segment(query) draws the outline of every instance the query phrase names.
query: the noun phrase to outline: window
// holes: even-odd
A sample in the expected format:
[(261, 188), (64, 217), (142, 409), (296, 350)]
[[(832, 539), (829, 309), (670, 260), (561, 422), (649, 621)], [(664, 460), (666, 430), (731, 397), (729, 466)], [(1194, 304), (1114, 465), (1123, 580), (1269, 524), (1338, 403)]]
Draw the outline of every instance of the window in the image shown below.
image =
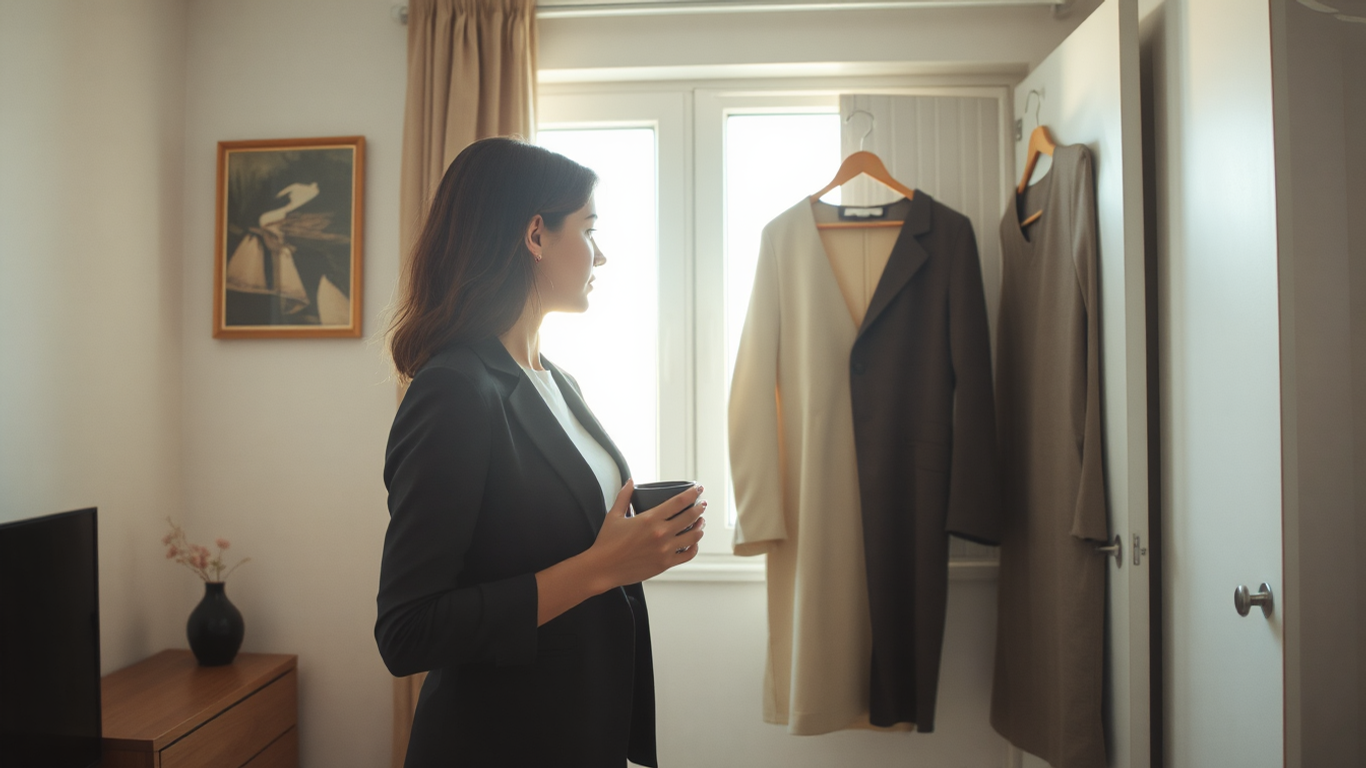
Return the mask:
[[(730, 553), (735, 515), (729, 480), (727, 417), (728, 386), (749, 301), (762, 227), (778, 214), (827, 184), (842, 159), (839, 91), (829, 89), (721, 91), (682, 85), (560, 83), (541, 90), (539, 142), (596, 170), (602, 178), (596, 199), (601, 220), (598, 241), (609, 262), (598, 273), (590, 311), (583, 316), (553, 316), (546, 321), (542, 350), (577, 377), (590, 404), (625, 454), (637, 480), (694, 478), (708, 487), (709, 526), (698, 559), (659, 578), (706, 580), (763, 579), (761, 558), (734, 558)], [(952, 89), (877, 88), (878, 93), (949, 95)], [(953, 556), (981, 559), (985, 554), (962, 551), (965, 541), (951, 544)], [(1002, 99), (1005, 93), (978, 89), (972, 95)], [(825, 198), (838, 204), (839, 189)]]
[(547, 357), (575, 376), (603, 426), (626, 458), (638, 483), (659, 479), (658, 315), (651, 302), (640, 299), (658, 294), (658, 226), (655, 129), (651, 127), (550, 128), (539, 131), (536, 142), (593, 169), (600, 178), (594, 194), (599, 215), (595, 240), (608, 262), (596, 272), (590, 312), (579, 314), (551, 313), (542, 324), (542, 347)]
[[(726, 429), (727, 387), (753, 280), (760, 230), (770, 219), (828, 181), (841, 161), (837, 96), (751, 97), (692, 91), (596, 93), (570, 87), (541, 94), (538, 143), (593, 168), (601, 178), (596, 198), (600, 221), (596, 238), (608, 261), (598, 272), (590, 311), (582, 315), (551, 315), (543, 327), (542, 351), (577, 377), (588, 401), (626, 457), (637, 480), (695, 478), (709, 487), (711, 524), (693, 573), (737, 568), (729, 553), (735, 515), (729, 489)], [(746, 558), (740, 570), (762, 578), (762, 562)]]
[(687, 222), (684, 93), (633, 94), (628, 98), (604, 94), (543, 94), (539, 100), (540, 115), (537, 142), (593, 169), (600, 176), (595, 195), (599, 217), (595, 238), (608, 262), (597, 271), (588, 313), (550, 315), (543, 326), (542, 352), (577, 378), (585, 397), (624, 455), (637, 482), (694, 477), (691, 392), (689, 374), (690, 287), (686, 278)]

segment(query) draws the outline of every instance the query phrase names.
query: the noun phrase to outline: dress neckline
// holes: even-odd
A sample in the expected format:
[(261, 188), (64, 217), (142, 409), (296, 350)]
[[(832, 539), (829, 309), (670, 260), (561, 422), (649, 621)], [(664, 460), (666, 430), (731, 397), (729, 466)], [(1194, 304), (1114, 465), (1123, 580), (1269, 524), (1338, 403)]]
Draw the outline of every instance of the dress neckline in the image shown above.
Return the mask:
[(1055, 151), (1047, 171), (1036, 183), (1027, 186), (1023, 193), (1012, 187), (1012, 202), (1009, 213), (1011, 217), (1011, 228), (1016, 234), (1020, 242), (1028, 249), (1032, 251), (1042, 231), (1045, 220), (1049, 218), (1048, 211), (1029, 227), (1033, 227), (1033, 237), (1029, 236), (1021, 225), (1022, 218), (1021, 213), (1021, 205), (1031, 190), (1039, 190), (1044, 205), (1051, 199), (1058, 155), (1064, 148), (1060, 146)]

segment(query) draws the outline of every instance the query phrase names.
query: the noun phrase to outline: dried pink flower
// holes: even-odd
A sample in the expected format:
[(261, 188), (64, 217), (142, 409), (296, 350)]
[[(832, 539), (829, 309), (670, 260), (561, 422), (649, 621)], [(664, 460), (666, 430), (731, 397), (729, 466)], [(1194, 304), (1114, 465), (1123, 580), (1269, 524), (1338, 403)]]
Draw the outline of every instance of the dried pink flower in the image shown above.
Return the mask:
[(208, 547), (188, 542), (183, 529), (168, 518), (171, 529), (162, 539), (162, 543), (167, 546), (167, 558), (192, 570), (205, 582), (217, 582), (225, 580), (226, 576), (242, 564), (249, 561), (249, 558), (243, 558), (229, 568), (222, 558), (222, 551), (230, 546), (229, 540), (220, 537), (214, 540), (219, 552), (215, 556)]

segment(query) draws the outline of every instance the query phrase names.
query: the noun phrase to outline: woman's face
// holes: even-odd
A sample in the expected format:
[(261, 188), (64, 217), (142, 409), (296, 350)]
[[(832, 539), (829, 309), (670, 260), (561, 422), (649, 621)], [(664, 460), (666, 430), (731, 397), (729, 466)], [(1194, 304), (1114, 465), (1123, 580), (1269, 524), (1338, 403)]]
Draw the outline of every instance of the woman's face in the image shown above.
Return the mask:
[(527, 244), (534, 257), (538, 257), (536, 282), (542, 309), (546, 311), (582, 312), (588, 308), (588, 294), (592, 289), (595, 268), (607, 263), (605, 257), (595, 244), (593, 236), (597, 219), (594, 200), (591, 195), (584, 207), (566, 217), (558, 232), (547, 229), (539, 215), (534, 218), (528, 232)]

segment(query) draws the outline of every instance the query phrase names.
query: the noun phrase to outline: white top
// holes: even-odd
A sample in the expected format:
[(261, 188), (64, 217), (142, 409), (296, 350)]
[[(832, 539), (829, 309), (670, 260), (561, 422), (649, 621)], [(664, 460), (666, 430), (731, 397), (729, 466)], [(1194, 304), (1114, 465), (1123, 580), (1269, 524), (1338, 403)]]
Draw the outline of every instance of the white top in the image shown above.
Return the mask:
[(604, 510), (610, 509), (623, 485), (619, 468), (612, 457), (582, 425), (569, 408), (563, 395), (549, 370), (536, 370), (522, 367), (568, 436), (592, 470), (601, 488), (604, 500)]

